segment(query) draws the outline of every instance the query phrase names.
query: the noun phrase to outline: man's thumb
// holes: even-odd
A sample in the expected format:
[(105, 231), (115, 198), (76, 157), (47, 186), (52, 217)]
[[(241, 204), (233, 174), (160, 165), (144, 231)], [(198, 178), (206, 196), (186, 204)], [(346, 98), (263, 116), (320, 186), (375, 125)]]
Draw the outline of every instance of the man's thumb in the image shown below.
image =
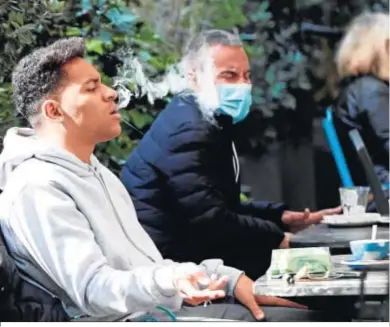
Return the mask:
[(250, 310), (255, 318), (256, 320), (261, 321), (265, 319), (265, 315), (262, 309), (256, 304), (256, 306), (253, 306)]

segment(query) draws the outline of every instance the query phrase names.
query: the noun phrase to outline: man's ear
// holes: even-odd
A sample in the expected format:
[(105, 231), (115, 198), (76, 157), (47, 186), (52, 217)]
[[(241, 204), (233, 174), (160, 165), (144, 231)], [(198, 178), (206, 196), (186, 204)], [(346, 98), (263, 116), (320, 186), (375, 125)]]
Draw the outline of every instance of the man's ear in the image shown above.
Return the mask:
[(58, 122), (62, 123), (64, 119), (64, 115), (59, 103), (57, 101), (53, 100), (46, 100), (42, 103), (41, 108), (42, 114), (45, 119), (47, 119)]
[(385, 50), (388, 56), (390, 53), (390, 40), (388, 37), (385, 41)]

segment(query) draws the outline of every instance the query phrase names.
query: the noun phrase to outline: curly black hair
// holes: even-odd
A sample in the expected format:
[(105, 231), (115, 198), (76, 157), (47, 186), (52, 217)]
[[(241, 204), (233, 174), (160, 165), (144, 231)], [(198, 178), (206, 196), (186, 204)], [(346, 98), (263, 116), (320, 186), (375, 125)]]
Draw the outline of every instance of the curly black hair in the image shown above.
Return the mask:
[(71, 37), (73, 38), (62, 39), (57, 41), (46, 47), (40, 48), (21, 59), (13, 71), (12, 77), (13, 95), (16, 111), (29, 120), (33, 126), (32, 120), (40, 114), (39, 104), (49, 95), (56, 91), (65, 77), (61, 68), (66, 63), (72, 59), (79, 57), (84, 57), (85, 51), (85, 43), (82, 37)]

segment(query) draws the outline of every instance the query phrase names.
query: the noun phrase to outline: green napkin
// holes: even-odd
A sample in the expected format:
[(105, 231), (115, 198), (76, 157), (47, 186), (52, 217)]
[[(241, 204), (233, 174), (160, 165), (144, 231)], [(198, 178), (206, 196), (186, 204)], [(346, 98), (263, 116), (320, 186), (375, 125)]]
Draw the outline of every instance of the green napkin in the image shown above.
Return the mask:
[(331, 255), (330, 254), (329, 248), (323, 247), (318, 247), (316, 248), (307, 248), (285, 249), (273, 250), (270, 269), (267, 272), (267, 278), (272, 279), (279, 278), (286, 274), (299, 275), (300, 278), (306, 277), (309, 278), (319, 278), (328, 276), (332, 269)]

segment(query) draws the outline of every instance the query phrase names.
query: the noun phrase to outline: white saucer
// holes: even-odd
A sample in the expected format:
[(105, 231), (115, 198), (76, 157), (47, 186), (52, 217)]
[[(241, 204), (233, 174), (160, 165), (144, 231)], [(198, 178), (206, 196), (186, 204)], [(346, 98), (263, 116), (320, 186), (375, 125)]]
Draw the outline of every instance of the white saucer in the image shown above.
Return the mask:
[(322, 223), (329, 225), (327, 226), (340, 227), (352, 227), (369, 226), (377, 223), (381, 217), (378, 213), (364, 213), (362, 214), (340, 215), (334, 215), (324, 216)]
[(347, 259), (340, 262), (341, 264), (346, 265), (350, 268), (353, 269), (357, 269), (361, 270), (365, 268), (368, 268), (382, 270), (389, 270), (389, 265), (390, 261), (388, 260), (377, 260), (379, 261), (373, 260), (365, 260), (367, 261), (361, 260), (355, 260), (351, 258), (352, 259)]
[(386, 224), (390, 224), (390, 217), (386, 216), (381, 216), (378, 220), (379, 223)]

